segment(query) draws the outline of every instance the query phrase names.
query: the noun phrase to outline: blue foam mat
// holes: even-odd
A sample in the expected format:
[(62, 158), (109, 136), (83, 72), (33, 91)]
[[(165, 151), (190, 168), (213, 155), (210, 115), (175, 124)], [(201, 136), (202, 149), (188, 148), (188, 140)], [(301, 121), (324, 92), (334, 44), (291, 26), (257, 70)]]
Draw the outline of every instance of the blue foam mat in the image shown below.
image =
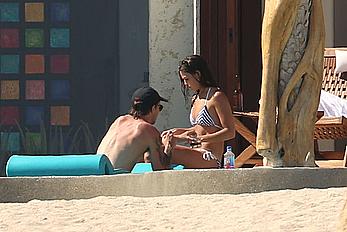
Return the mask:
[(125, 170), (114, 170), (109, 160), (105, 155), (93, 154), (85, 154), (83, 155), (57, 155), (55, 156), (51, 155), (47, 156), (25, 155), (15, 155), (11, 156), (7, 163), (6, 168), (6, 175), (10, 177), (21, 176), (71, 176), (94, 175), (99, 175), (123, 173), (128, 172)]
[[(120, 169), (113, 169), (112, 165), (107, 156), (100, 154), (84, 154), (82, 155), (12, 155), (8, 161), (6, 167), (6, 174), (8, 177), (31, 176), (72, 176), (95, 175), (120, 174), (130, 173), (128, 170)], [(149, 172), (153, 171), (152, 167), (150, 163), (137, 163), (134, 167), (131, 172), (137, 174)], [(170, 169), (175, 170), (180, 170), (185, 169), (183, 165), (172, 164)]]
[[(148, 172), (152, 172), (153, 171), (151, 163), (137, 163), (133, 168), (131, 172), (131, 173), (135, 174), (139, 174)], [(171, 164), (170, 169), (175, 170), (180, 170), (184, 169), (184, 166), (182, 165), (175, 164)]]

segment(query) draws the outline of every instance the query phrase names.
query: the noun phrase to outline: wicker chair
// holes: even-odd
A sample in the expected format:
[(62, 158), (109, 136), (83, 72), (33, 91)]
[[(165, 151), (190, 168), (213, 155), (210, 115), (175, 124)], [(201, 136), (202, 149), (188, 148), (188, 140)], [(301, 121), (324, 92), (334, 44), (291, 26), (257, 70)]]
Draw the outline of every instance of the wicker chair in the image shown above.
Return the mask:
[[(335, 48), (328, 48), (325, 50), (324, 61), (324, 68), (322, 85), (322, 89), (343, 99), (347, 99), (347, 81), (342, 78), (343, 73), (335, 73), (336, 61)], [(321, 119), (316, 122), (315, 127), (314, 135), (315, 139), (332, 139), (334, 140), (347, 138), (347, 120), (344, 116), (338, 117), (327, 117), (323, 116)], [(346, 150), (344, 155), (340, 152), (329, 151), (329, 152), (318, 152), (318, 146), (316, 146), (316, 155), (317, 159), (316, 163), (322, 167), (338, 166), (342, 165), (342, 166), (346, 167)], [(341, 50), (347, 50), (347, 48), (338, 48)], [(320, 159), (324, 159), (324, 161), (318, 160)]]

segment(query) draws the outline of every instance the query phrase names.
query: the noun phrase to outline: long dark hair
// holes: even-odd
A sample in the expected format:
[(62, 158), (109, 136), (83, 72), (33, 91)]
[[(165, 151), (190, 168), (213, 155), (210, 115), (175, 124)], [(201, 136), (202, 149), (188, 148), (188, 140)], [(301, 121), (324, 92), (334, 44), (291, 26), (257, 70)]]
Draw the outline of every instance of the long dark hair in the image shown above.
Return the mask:
[[(199, 82), (202, 86), (207, 87), (218, 87), (218, 82), (214, 79), (210, 70), (207, 63), (201, 56), (197, 55), (190, 55), (183, 59), (179, 64), (178, 72), (179, 71), (183, 71), (192, 74), (192, 75), (199, 71), (201, 75), (200, 78)], [(181, 90), (183, 94), (186, 101), (187, 103), (188, 97), (188, 88), (184, 85), (184, 81), (180, 75), (181, 86)], [(193, 97), (193, 102), (196, 97), (198, 93), (199, 92), (195, 93)]]

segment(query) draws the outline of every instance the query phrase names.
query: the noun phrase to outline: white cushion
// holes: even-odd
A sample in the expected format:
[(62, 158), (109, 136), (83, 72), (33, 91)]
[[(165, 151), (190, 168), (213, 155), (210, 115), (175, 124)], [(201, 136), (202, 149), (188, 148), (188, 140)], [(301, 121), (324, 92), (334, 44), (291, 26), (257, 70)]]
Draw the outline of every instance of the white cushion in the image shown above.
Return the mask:
[(347, 50), (335, 50), (336, 60), (336, 66), (335, 73), (340, 73), (347, 72)]
[(347, 117), (347, 100), (341, 98), (337, 96), (323, 90), (321, 90), (320, 100), (318, 110), (320, 111), (324, 111), (324, 116), (331, 117), (338, 117), (342, 116)]

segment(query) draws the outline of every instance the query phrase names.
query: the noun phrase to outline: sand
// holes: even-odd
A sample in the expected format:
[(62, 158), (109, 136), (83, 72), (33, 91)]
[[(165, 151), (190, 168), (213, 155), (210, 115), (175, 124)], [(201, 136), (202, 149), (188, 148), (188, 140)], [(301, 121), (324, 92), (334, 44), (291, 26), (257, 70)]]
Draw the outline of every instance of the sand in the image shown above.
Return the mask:
[(33, 200), (27, 203), (0, 203), (0, 231), (86, 231), (229, 231), (307, 231), (311, 232), (318, 231), (335, 231), (346, 198), (347, 188), (330, 188), (328, 189), (310, 189), (273, 191), (258, 193), (233, 195), (229, 194), (221, 195), (192, 195), (142, 198), (136, 197), (98, 197), (90, 199), (45, 201)]

